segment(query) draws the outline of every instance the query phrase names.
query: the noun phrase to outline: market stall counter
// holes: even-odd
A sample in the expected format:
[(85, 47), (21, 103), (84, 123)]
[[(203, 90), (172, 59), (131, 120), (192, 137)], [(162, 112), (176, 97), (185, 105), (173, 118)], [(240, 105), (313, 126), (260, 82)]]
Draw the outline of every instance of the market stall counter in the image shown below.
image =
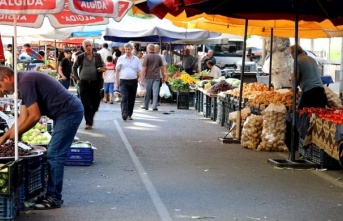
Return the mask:
[(343, 150), (343, 125), (334, 123), (324, 119), (318, 118), (313, 120), (310, 126), (307, 134), (305, 137), (305, 144), (302, 139), (299, 145), (299, 153), (303, 154), (305, 158), (315, 163), (319, 164), (320, 168), (337, 169), (341, 169), (340, 163), (343, 159), (342, 148)]

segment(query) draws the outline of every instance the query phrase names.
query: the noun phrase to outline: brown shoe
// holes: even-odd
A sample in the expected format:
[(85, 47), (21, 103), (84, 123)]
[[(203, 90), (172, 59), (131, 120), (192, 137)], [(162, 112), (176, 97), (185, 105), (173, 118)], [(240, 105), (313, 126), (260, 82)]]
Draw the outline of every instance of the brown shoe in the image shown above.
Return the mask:
[(86, 125), (85, 128), (85, 130), (92, 130), (92, 126), (90, 125)]

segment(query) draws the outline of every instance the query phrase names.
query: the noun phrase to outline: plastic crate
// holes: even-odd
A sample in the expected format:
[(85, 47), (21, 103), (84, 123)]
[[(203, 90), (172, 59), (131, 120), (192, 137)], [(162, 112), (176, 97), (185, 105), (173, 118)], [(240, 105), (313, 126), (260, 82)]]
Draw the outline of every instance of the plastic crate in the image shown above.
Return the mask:
[(329, 156), (325, 151), (314, 144), (311, 145), (312, 149), (312, 162), (319, 164), (320, 168), (335, 169), (342, 169), (342, 168), (339, 163), (340, 162), (336, 160)]
[(211, 115), (210, 116), (211, 120), (216, 121), (217, 117), (217, 98), (215, 97), (213, 98), (211, 98), (211, 107), (210, 105), (211, 111), (210, 110)]
[(0, 195), (4, 196), (8, 196), (13, 195), (13, 194), (17, 189), (22, 181), (23, 173), (22, 164), (22, 160), (20, 159), (17, 161), (10, 161), (0, 168), (0, 178), (1, 182), (0, 189)]
[(219, 97), (217, 100), (217, 114), (216, 123), (220, 124), (221, 125), (222, 120), (223, 116), (222, 118), (223, 112), (223, 102)]
[(42, 194), (45, 190), (46, 189), (49, 172), (48, 166), (47, 159), (46, 155), (42, 155), (42, 156), (26, 160), (24, 160), (24, 180), (23, 184), (24, 192), (24, 196), (26, 201), (36, 197)]
[(68, 152), (68, 156), (67, 161), (78, 160), (84, 160), (93, 161), (93, 153), (90, 154), (86, 153), (70, 154)]
[(17, 217), (18, 209), (18, 201), (17, 194), (12, 194), (12, 196), (6, 196), (8, 197), (2, 196), (0, 196), (0, 220), (15, 220), (16, 215)]
[(68, 156), (66, 161), (65, 164), (67, 166), (88, 166), (92, 165), (94, 157), (94, 152), (92, 148), (88, 147), (71, 147), (68, 152)]
[(25, 186), (23, 183), (20, 187), (19, 185), (18, 192), (18, 211), (21, 212), (19, 211), (24, 211), (25, 209), (25, 200), (26, 202), (25, 193)]
[(194, 107), (195, 106), (195, 102), (196, 96), (195, 92), (189, 92), (189, 107)]
[(177, 109), (189, 109), (189, 93), (187, 92), (178, 92), (177, 95)]
[(79, 161), (73, 160), (75, 161), (66, 161), (65, 164), (67, 166), (91, 166), (93, 163), (93, 161)]

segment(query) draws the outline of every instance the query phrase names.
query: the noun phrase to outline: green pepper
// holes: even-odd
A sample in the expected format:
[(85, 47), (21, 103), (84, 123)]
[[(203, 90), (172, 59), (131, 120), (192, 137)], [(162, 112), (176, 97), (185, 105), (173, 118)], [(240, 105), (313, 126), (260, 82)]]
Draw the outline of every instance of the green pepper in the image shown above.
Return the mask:
[(6, 186), (7, 182), (8, 181), (4, 179), (0, 179), (0, 187), (2, 187)]

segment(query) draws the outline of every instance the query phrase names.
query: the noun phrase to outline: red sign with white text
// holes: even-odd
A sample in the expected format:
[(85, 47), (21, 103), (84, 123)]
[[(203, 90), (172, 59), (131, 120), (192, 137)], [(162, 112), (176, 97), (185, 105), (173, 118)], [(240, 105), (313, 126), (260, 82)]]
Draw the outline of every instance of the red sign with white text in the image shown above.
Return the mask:
[(58, 28), (64, 27), (68, 27), (80, 25), (93, 25), (98, 24), (98, 25), (102, 24), (106, 24), (108, 23), (108, 19), (102, 17), (89, 15), (84, 15), (73, 13), (70, 9), (68, 4), (68, 0), (66, 0), (66, 3), (63, 11), (59, 13), (55, 14), (49, 14), (47, 15), (53, 27)]
[(69, 0), (69, 2), (70, 10), (77, 14), (91, 15), (95, 16), (110, 17), (117, 17), (118, 15), (118, 0), (95, 0), (91, 1), (73, 0)]
[(17, 26), (28, 27), (38, 28), (41, 27), (42, 23), (43, 23), (44, 17), (43, 15), (3, 15), (4, 14), (0, 15), (0, 24), (5, 25), (14, 25), (14, 17), (16, 16), (17, 24)]
[(53, 13), (57, 13), (63, 10), (64, 2), (64, 0), (1, 0), (0, 3), (0, 8), (1, 14), (13, 15), (16, 14), (16, 15), (21, 14), (32, 14)]
[(123, 1), (119, 0), (118, 7), (118, 16), (114, 18), (116, 21), (120, 21), (122, 18), (123, 17), (124, 17), (128, 10), (132, 7), (133, 3), (130, 1)]

